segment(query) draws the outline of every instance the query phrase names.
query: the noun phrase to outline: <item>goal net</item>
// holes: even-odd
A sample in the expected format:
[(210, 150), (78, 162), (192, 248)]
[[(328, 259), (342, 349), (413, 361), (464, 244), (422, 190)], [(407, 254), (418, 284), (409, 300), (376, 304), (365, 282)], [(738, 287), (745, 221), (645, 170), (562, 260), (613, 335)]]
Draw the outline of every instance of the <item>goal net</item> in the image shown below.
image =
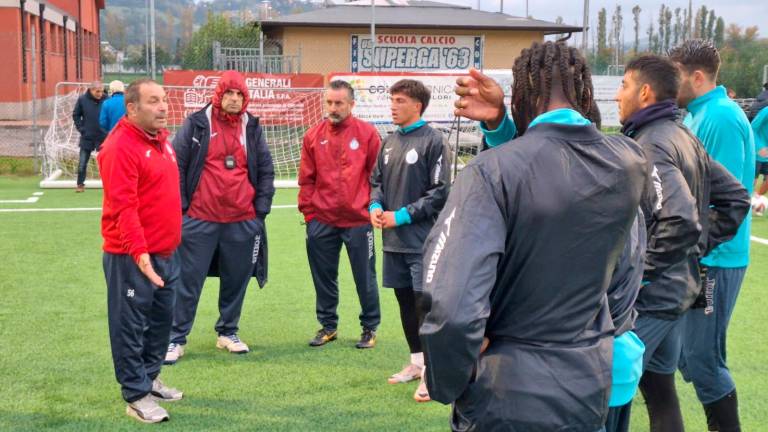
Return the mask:
[[(248, 111), (259, 118), (274, 161), (277, 187), (296, 187), (302, 143), (306, 131), (323, 120), (323, 88), (294, 89), (250, 88), (251, 98)], [(54, 106), (54, 117), (44, 139), (44, 156), (43, 165), (44, 179), (39, 185), (44, 188), (75, 188), (79, 158), (79, 134), (74, 126), (72, 113), (77, 100), (87, 89), (88, 85), (84, 83), (58, 83)], [(210, 100), (213, 91), (213, 87), (191, 86), (164, 86), (169, 100), (168, 127), (173, 137), (188, 115), (203, 108)], [(454, 166), (460, 168), (480, 150), (481, 136), (474, 122), (464, 119), (460, 122), (454, 121), (430, 122), (431, 126), (444, 133), (454, 159)], [(87, 168), (86, 187), (102, 187), (94, 152)], [(386, 121), (373, 121), (382, 139), (396, 130), (396, 126)]]

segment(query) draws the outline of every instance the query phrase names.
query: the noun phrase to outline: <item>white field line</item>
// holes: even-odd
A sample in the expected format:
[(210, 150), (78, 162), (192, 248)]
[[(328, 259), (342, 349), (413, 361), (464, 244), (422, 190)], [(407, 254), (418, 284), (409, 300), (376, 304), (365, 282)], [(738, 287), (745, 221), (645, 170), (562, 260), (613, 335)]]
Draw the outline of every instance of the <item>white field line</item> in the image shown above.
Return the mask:
[(752, 241), (765, 245), (768, 245), (768, 240), (766, 239), (761, 238), (754, 236), (752, 236), (750, 237)]
[(38, 196), (34, 196), (23, 200), (0, 200), (0, 204), (21, 203), (25, 204), (29, 204), (37, 202), (40, 198)]
[[(0, 209), (0, 213), (22, 213), (45, 212), (80, 212), (101, 211), (102, 207), (93, 207), (91, 208), (38, 208), (26, 209), (22, 208)], [(297, 205), (276, 205), (271, 207), (274, 209), (296, 209)], [(0, 203), (8, 202), (10, 201), (0, 201)], [(16, 202), (22, 202), (20, 200)]]

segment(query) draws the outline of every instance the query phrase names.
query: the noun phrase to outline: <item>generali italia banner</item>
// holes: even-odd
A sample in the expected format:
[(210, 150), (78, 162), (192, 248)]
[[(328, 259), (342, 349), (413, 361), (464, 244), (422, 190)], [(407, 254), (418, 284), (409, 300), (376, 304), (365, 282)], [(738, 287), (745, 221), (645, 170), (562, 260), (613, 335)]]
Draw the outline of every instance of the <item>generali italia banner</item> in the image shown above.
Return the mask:
[[(277, 74), (243, 73), (250, 93), (250, 101), (247, 109), (250, 114), (261, 118), (262, 124), (276, 124), (311, 125), (318, 115), (311, 110), (316, 110), (322, 104), (323, 74)], [(190, 114), (201, 109), (210, 102), (215, 87), (224, 71), (192, 70), (169, 70), (164, 72), (164, 85), (168, 93), (170, 117), (169, 124), (178, 125)]]

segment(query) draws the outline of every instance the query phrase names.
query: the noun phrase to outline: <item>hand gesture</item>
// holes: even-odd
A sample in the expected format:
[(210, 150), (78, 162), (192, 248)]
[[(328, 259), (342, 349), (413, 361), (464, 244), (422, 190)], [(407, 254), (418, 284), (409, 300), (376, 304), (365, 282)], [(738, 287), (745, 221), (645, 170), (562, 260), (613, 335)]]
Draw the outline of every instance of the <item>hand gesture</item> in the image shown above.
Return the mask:
[(504, 101), (504, 93), (502, 89), (496, 81), (473, 68), (469, 70), (469, 77), (461, 77), (457, 79), (457, 86), (454, 91), (460, 97), (455, 103), (455, 115), (464, 117), (473, 120), (485, 122), (490, 129), (496, 129), (503, 119), (505, 114)]

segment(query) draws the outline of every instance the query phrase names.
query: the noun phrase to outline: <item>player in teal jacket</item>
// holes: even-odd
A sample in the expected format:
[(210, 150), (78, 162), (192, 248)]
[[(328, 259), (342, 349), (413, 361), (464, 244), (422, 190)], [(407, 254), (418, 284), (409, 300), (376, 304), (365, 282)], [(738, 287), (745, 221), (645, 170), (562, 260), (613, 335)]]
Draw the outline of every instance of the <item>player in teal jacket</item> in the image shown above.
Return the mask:
[[(706, 276), (702, 281), (703, 287), (699, 300), (687, 313), (680, 368), (686, 380), (693, 383), (698, 397), (704, 408), (710, 431), (732, 432), (740, 431), (735, 384), (726, 363), (726, 331), (749, 261), (751, 214), (747, 214), (734, 239), (721, 245), (701, 260)], [(702, 142), (708, 153), (725, 167), (752, 193), (755, 173), (755, 144), (752, 130), (746, 115), (736, 103), (729, 98), (725, 87), (716, 85), (721, 57), (711, 41), (691, 40), (670, 51), (670, 57), (678, 65), (682, 81), (677, 103), (690, 111), (685, 123)]]
[(765, 195), (768, 191), (768, 158), (768, 106), (759, 111), (752, 121), (751, 124), (755, 139), (756, 157), (756, 172), (755, 177), (756, 181), (761, 174), (764, 177), (759, 189), (755, 183), (756, 195)]

